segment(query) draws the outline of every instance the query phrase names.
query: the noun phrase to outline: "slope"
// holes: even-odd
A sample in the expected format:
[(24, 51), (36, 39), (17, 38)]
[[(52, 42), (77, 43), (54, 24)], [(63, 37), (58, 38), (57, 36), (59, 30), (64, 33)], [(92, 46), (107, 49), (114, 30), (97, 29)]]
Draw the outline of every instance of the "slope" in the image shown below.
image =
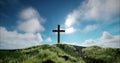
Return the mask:
[(27, 48), (23, 49), (11, 50), (0, 50), (0, 63), (119, 63), (120, 61), (120, 48), (112, 49), (114, 48), (103, 48), (96, 46), (87, 47), (87, 48), (79, 46), (65, 44), (53, 45), (49, 45), (45, 44), (47, 45), (41, 45)]

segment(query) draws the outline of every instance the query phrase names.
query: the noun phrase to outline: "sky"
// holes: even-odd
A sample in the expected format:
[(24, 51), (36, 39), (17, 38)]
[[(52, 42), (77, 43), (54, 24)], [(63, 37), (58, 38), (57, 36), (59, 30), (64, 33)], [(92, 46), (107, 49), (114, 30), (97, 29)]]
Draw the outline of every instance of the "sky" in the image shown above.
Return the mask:
[(15, 49), (24, 48), (32, 46), (40, 45), (45, 44), (57, 44), (57, 33), (52, 32), (52, 30), (57, 29), (57, 27), (58, 23), (61, 27), (60, 29), (66, 30), (65, 31), (60, 34), (60, 43), (64, 44), (68, 44), (82, 46), (91, 46), (95, 45), (103, 47), (105, 47), (120, 48), (120, 4), (120, 0), (0, 0), (0, 49)]

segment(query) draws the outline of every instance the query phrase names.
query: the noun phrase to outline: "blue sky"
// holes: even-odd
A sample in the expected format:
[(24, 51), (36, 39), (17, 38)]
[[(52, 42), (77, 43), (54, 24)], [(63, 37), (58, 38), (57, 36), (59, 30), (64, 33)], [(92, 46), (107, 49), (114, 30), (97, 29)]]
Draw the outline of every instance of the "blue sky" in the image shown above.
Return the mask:
[(65, 29), (66, 32), (65, 33), (61, 33), (61, 43), (76, 45), (81, 46), (89, 46), (96, 45), (104, 47), (109, 47), (120, 48), (120, 28), (119, 30), (120, 24), (120, 9), (119, 0), (28, 0), (11, 0), (13, 1), (5, 0), (0, 0), (0, 49), (10, 49), (23, 48), (31, 46), (39, 45), (44, 44), (56, 44), (57, 42), (57, 34), (52, 32), (53, 29), (57, 29), (57, 25), (59, 24), (61, 25), (61, 29)]

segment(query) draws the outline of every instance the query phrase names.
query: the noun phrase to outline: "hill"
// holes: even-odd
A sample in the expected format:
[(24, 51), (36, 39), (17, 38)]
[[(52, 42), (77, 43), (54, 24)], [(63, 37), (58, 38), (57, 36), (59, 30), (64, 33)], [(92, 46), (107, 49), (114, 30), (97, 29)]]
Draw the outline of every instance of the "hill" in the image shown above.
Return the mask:
[(0, 50), (0, 63), (119, 63), (120, 61), (120, 49), (118, 48), (115, 49), (111, 48), (103, 48), (96, 46), (87, 47), (87, 48), (79, 46), (71, 45), (64, 44), (61, 44), (57, 45), (43, 45), (31, 47), (23, 49), (11, 50)]

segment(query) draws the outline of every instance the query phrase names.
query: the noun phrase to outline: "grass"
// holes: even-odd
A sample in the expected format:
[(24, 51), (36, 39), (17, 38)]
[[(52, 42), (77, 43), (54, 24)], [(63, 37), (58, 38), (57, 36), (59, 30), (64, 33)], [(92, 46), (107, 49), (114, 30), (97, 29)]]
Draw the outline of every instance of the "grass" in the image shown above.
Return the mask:
[(82, 58), (79, 50), (78, 52), (75, 47), (71, 45), (64, 44), (54, 45), (49, 45), (45, 44), (47, 45), (43, 45), (31, 47), (23, 49), (11, 50), (0, 50), (0, 63), (119, 63), (120, 61), (120, 50), (119, 48), (115, 49), (111, 48), (103, 48), (96, 46), (95, 46), (84, 48), (81, 50), (82, 54)]

